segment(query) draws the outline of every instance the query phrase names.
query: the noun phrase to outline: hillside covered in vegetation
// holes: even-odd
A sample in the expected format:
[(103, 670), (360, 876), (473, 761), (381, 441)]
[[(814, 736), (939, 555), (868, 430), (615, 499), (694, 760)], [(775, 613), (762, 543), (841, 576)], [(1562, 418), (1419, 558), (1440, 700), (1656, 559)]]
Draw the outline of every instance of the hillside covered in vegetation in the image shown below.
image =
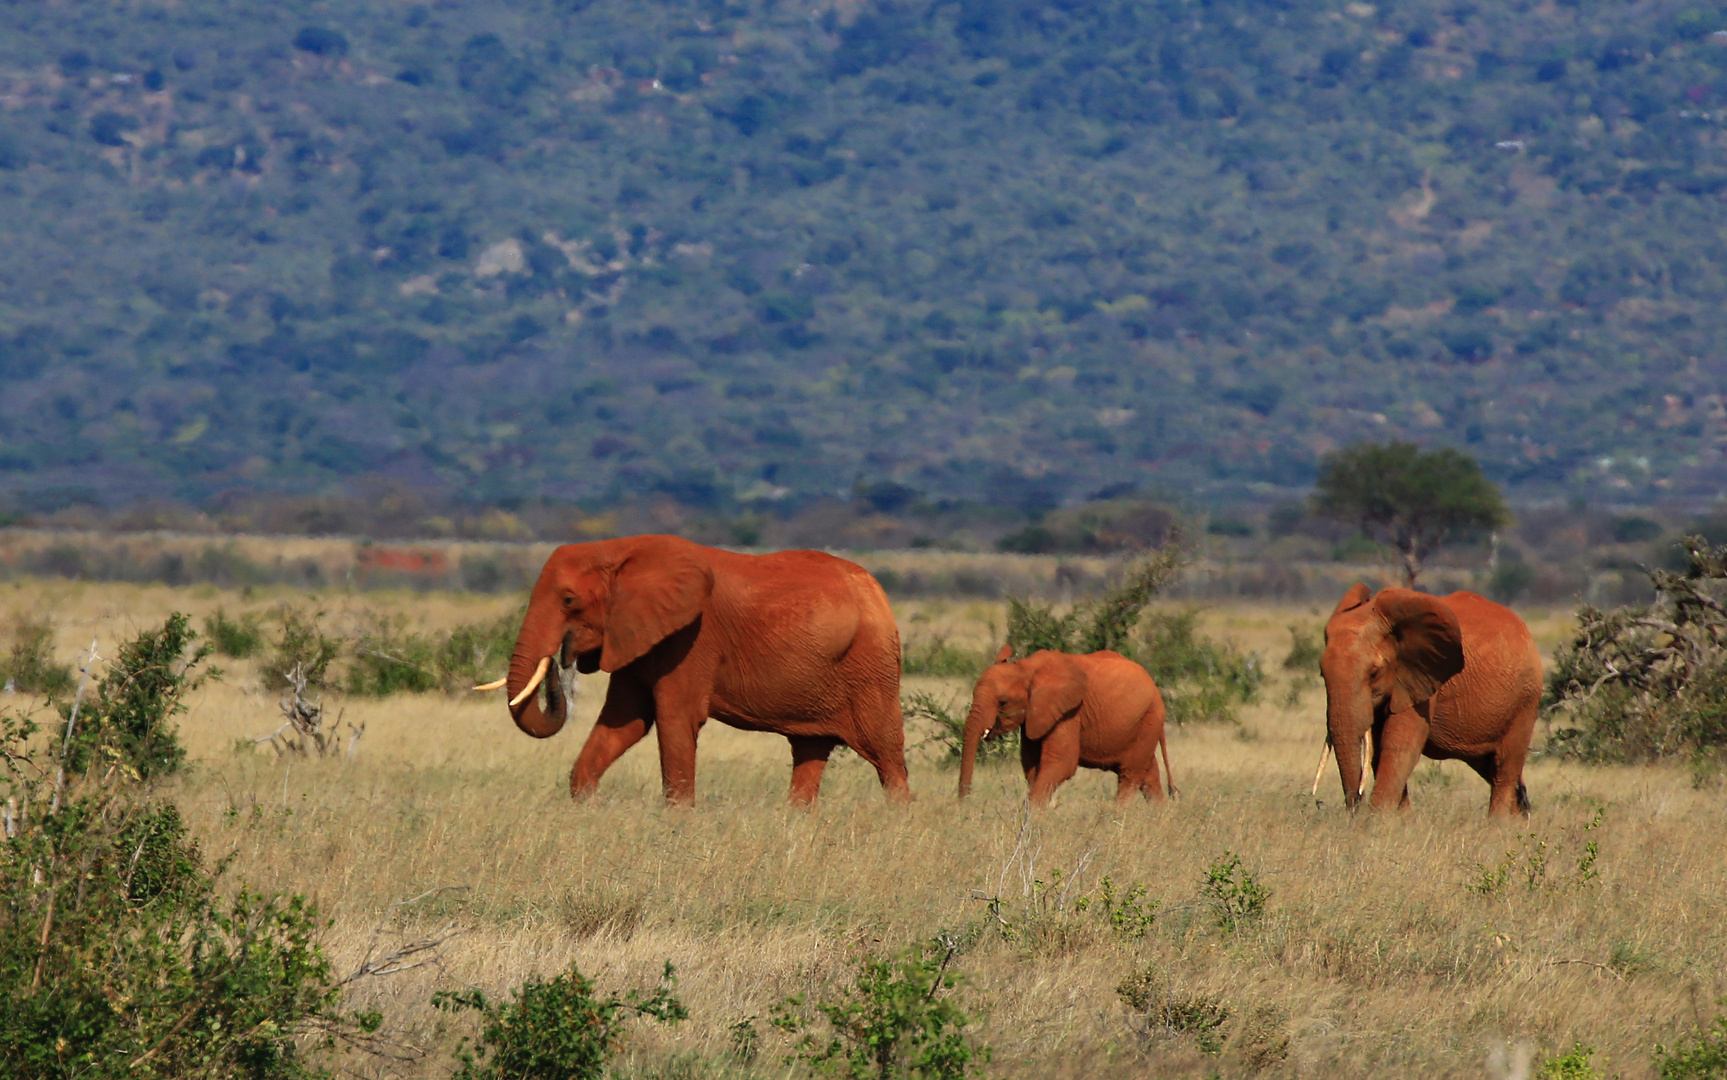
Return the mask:
[(1407, 436), (1464, 447), (1514, 493), (1684, 499), (1716, 492), (1723, 469), (1727, 254), (1720, 235), (1727, 167), (1727, 14), (1695, 0), (1297, 4), (1265, 0), (814, 0), (480, 0), (233, 3), (70, 0), (0, 10), (0, 485), (17, 508), (322, 487), (373, 476), (476, 502), (669, 500), (720, 512), (864, 489), (890, 510), (917, 498), (1042, 508), (1139, 486), (1222, 500), (1310, 484), (1319, 453), (1352, 439)]

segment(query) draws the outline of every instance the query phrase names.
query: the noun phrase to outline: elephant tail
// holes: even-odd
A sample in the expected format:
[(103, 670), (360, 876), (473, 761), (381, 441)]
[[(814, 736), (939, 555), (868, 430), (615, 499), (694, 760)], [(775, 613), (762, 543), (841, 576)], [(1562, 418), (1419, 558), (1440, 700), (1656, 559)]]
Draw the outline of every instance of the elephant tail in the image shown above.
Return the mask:
[(1516, 788), (1516, 802), (1520, 814), (1527, 817), (1530, 812), (1532, 805), (1525, 785), (1520, 778)]
[(1172, 801), (1178, 798), (1178, 792), (1173, 781), (1173, 774), (1170, 767), (1167, 746), (1167, 730), (1160, 734), (1159, 744), (1163, 754), (1165, 780), (1168, 792), (1168, 796)]

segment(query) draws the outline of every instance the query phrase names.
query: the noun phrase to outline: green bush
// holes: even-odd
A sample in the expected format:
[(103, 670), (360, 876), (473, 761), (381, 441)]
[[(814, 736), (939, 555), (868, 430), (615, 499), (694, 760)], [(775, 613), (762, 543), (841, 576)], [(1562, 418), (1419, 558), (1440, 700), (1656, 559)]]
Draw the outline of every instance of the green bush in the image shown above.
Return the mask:
[(339, 639), (327, 635), (322, 627), (323, 612), (284, 605), (277, 612), (280, 629), (269, 655), (259, 666), (259, 677), (266, 689), (281, 691), (290, 685), (290, 676), (298, 669), (307, 690), (321, 690), (329, 687), (331, 667), (341, 654), (342, 644)]
[(1214, 721), (1234, 722), (1238, 706), (1256, 700), (1265, 676), (1257, 655), (1202, 636), (1197, 631), (1198, 611), (1147, 612), (1150, 601), (1185, 563), (1185, 554), (1174, 548), (1159, 551), (1128, 568), (1120, 584), (1100, 600), (1078, 604), (1060, 613), (1052, 605), (1010, 597), (1006, 640), (1018, 658), (1042, 649), (1074, 653), (1113, 650), (1141, 663), (1152, 674), (1164, 698), (1170, 723)]
[(955, 677), (975, 680), (990, 664), (992, 657), (986, 650), (972, 650), (951, 644), (945, 635), (934, 634), (919, 640), (905, 643), (902, 653), (902, 674), (913, 675)]
[(405, 616), (371, 615), (351, 644), (351, 659), (347, 669), (346, 688), (350, 693), (366, 696), (385, 696), (400, 692), (426, 692), (437, 688), (440, 681), (434, 667), (437, 649), (435, 643), (425, 635), (415, 633), (407, 629)]
[(818, 1070), (854, 1080), (958, 1080), (978, 1072), (989, 1056), (987, 1048), (972, 1042), (964, 1033), (971, 1020), (952, 997), (941, 995), (957, 986), (959, 978), (948, 970), (958, 946), (955, 942), (932, 941), (913, 945), (893, 960), (865, 958), (852, 985), (840, 1001), (818, 1003), (813, 1007), (823, 1030), (818, 1034), (804, 1014), (802, 997), (792, 997), (775, 1009), (774, 1025), (800, 1037), (794, 1055)]
[[(938, 763), (945, 766), (957, 766), (963, 756), (965, 713), (955, 711), (951, 704), (926, 691), (915, 691), (902, 696), (902, 712), (907, 723), (923, 721), (932, 726), (930, 740), (943, 751)], [(980, 763), (1017, 757), (1021, 733), (1016, 730), (1008, 735), (981, 740), (977, 748), (977, 758)]]
[(1700, 536), (1685, 541), (1687, 566), (1682, 574), (1659, 569), (1647, 571), (1657, 596), (1653, 603), (1605, 611), (1586, 604), (1577, 610), (1577, 628), (1570, 640), (1555, 651), (1542, 704), (1550, 722), (1564, 721), (1548, 742), (1548, 751), (1600, 762), (1630, 762), (1709, 755), (1727, 746), (1727, 598), (1727, 547), (1713, 547)]
[(1281, 664), (1285, 670), (1309, 674), (1317, 671), (1324, 647), (1322, 635), (1318, 630), (1295, 623), (1288, 627), (1291, 638), (1291, 648)]
[(247, 659), (257, 655), (264, 649), (265, 641), (261, 625), (261, 617), (255, 613), (238, 618), (231, 618), (219, 607), (216, 612), (205, 620), (205, 637), (218, 655), (236, 659)]
[(460, 624), (436, 642), (432, 659), (438, 685), (447, 693), (465, 693), (475, 684), (489, 682), (503, 674), (508, 665), (526, 607), (494, 619)]
[(39, 619), (21, 618), (12, 626), (12, 643), (0, 674), (0, 683), (10, 683), (17, 692), (39, 694), (52, 698), (61, 697), (73, 691), (74, 681), (71, 665), (55, 663), (52, 654), (55, 634), (52, 620), (45, 616)]
[(1671, 1048), (1664, 1045), (1656, 1045), (1654, 1058), (1660, 1080), (1727, 1080), (1727, 1016), (1717, 1016), (1711, 1025), (1700, 1029), (1687, 1039)]
[(195, 646), (198, 637), (185, 613), (171, 613), (160, 628), (143, 632), (120, 647), (89, 700), (61, 704), (63, 734), (69, 724), (73, 731), (67, 745), (66, 767), (76, 772), (113, 763), (124, 765), (142, 779), (170, 775), (183, 765), (186, 754), (170, 721), (185, 710), (184, 697), (218, 672), (195, 673), (212, 652), (208, 645)]
[(1599, 1080), (1601, 1074), (1590, 1064), (1595, 1049), (1576, 1042), (1570, 1050), (1562, 1054), (1546, 1057), (1536, 1074), (1537, 1080)]
[(1154, 966), (1148, 966), (1131, 974), (1115, 987), (1118, 997), (1133, 1012), (1143, 1014), (1151, 1028), (1171, 1036), (1191, 1035), (1202, 1052), (1215, 1055), (1223, 1051), (1222, 1029), (1233, 1013), (1221, 1000), (1209, 995), (1180, 993), (1174, 990)]
[(1133, 649), (1131, 637), (1148, 604), (1188, 561), (1185, 551), (1171, 544), (1127, 566), (1118, 585), (1099, 600), (1075, 605), (1059, 615), (1052, 606), (1019, 598), (1009, 598), (1007, 641), (1015, 657), (1023, 657), (1041, 649), (1080, 654), (1109, 649), (1131, 656)]
[(489, 999), (479, 990), (438, 992), (433, 1005), (450, 1012), (477, 1011), (482, 1019), (481, 1035), (471, 1050), (466, 1039), (456, 1056), (460, 1064), (454, 1080), (597, 1080), (604, 1075), (607, 1061), (615, 1054), (623, 1035), (626, 1015), (636, 1014), (672, 1024), (688, 1017), (687, 1012), (674, 995), (676, 979), (669, 961), (655, 992), (645, 998), (633, 993), (625, 998), (596, 996), (596, 986), (574, 967), (550, 980), (529, 979), (508, 1003)]
[(1255, 702), (1266, 677), (1257, 653), (1243, 652), (1228, 642), (1217, 642), (1197, 632), (1198, 610), (1190, 610), (1154, 613), (1146, 619), (1137, 648), (1131, 654), (1153, 674), (1163, 695), (1170, 723), (1179, 724), (1194, 722), (1235, 722), (1239, 706)]
[(1246, 923), (1255, 921), (1263, 915), (1270, 893), (1242, 864), (1240, 856), (1226, 850), (1222, 859), (1209, 867), (1203, 889), (1207, 901), (1212, 908), (1217, 926), (1227, 933), (1234, 933)]
[[(377, 1016), (342, 1016), (330, 966), (313, 939), (322, 921), (301, 897), (265, 897), (242, 888), (229, 900), (218, 895), (217, 882), (173, 804), (155, 800), (125, 769), (102, 769), (62, 785), (55, 779), (59, 741), (42, 742), (32, 722), (0, 716), (0, 787), (19, 810), (10, 823), (11, 836), (0, 848), (0, 997), (0, 1057), (19, 1080), (90, 1076), (168, 1080), (193, 1076), (224, 1080), (305, 1080), (329, 1075), (305, 1056), (322, 1038), (375, 1031)], [(175, 709), (175, 694), (132, 695), (131, 704), (155, 711), (144, 727), (159, 732)], [(127, 688), (135, 689), (150, 669), (133, 669)], [(177, 632), (142, 636), (172, 645)], [(147, 650), (130, 647), (127, 657), (138, 660)]]

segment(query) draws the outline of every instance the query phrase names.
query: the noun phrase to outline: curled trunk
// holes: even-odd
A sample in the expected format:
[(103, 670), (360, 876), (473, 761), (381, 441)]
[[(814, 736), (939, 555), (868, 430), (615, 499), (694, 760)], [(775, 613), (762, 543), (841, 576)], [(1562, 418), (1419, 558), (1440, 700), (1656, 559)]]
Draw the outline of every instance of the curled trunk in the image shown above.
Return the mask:
[[(522, 731), (536, 738), (547, 738), (558, 733), (566, 721), (567, 709), (559, 669), (563, 627), (553, 611), (551, 618), (538, 616), (531, 605), (511, 659), (507, 687), (509, 700), (514, 700), (529, 683), (542, 659), (550, 657), (552, 661), (541, 687), (517, 705), (511, 707), (512, 719)], [(544, 708), (539, 701), (543, 692), (547, 703)]]

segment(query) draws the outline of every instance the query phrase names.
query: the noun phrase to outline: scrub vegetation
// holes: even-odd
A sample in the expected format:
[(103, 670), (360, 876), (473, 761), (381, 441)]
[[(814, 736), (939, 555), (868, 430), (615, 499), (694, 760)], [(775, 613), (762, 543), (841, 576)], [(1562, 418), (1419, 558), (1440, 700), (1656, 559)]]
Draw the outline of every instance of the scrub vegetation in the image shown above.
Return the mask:
[[(253, 660), (219, 657), (224, 675), (187, 692), (174, 729), (187, 766), (133, 795), (143, 817), (114, 817), (94, 835), (125, 854), (89, 864), (123, 874), (142, 837), (151, 895), (187, 895), (225, 919), (242, 900), (278, 914), (248, 922), (257, 948), (316, 949), (297, 970), (342, 984), (339, 999), (249, 993), (241, 1005), (277, 1009), (273, 1060), (416, 1080), (548, 1060), (620, 1077), (767, 1078), (818, 1070), (844, 1075), (1263, 1076), (1496, 1075), (1707, 1077), (1721, 1061), (1719, 896), (1727, 895), (1727, 827), (1717, 790), (1695, 788), (1686, 761), (1601, 765), (1545, 754), (1529, 766), (1533, 815), (1509, 826), (1484, 820), (1480, 780), (1453, 762), (1418, 767), (1408, 814), (1349, 816), (1329, 773), (1316, 802), (1306, 794), (1323, 734), (1322, 693), (1280, 663), (1265, 664), (1266, 692), (1240, 707), (1238, 724), (1171, 727), (1183, 798), (1164, 808), (1113, 805), (1111, 777), (1078, 775), (1047, 812), (1027, 818), (1017, 760), (984, 763), (971, 799), (957, 804), (939, 744), (912, 752), (913, 804), (885, 802), (872, 771), (851, 754), (836, 754), (813, 812), (787, 810), (784, 741), (712, 725), (703, 734), (695, 810), (664, 810), (651, 745), (625, 756), (586, 805), (568, 801), (565, 774), (603, 693), (603, 675), (578, 679), (569, 733), (544, 743), (517, 733), (496, 696), (324, 691), (325, 708), (366, 729), (355, 753), (323, 759), (277, 755), (251, 741), (279, 726), (278, 691), (257, 686)], [(55, 613), (54, 663), (73, 664), (94, 634), (104, 656), (182, 610), (197, 627), (220, 610), (232, 621), (289, 601), (340, 623), (355, 605), (429, 638), (512, 617), (512, 599), (433, 592), (299, 594), (22, 580), (0, 587), (5, 611)], [(1316, 625), (1318, 605), (1215, 603), (1192, 616), (1198, 635), (1282, 661), (1294, 626)], [(1006, 625), (1000, 602), (909, 599), (895, 606), (903, 626), (979, 651)], [(530, 1021), (569, 1012), (602, 1018), (603, 1053)], [(27, 908), (16, 950), (14, 1001), (31, 982), (42, 908)], [(387, 955), (427, 941), (430, 964), (343, 981)], [(1566, 611), (1525, 612), (1545, 652), (1574, 633)], [(356, 1038), (388, 1040), (393, 1060), (296, 1019), (315, 1007)], [(960, 675), (911, 674), (905, 688), (954, 698), (970, 686)], [(60, 713), (20, 693), (5, 699), (10, 716), (39, 715), (49, 734)], [(124, 1044), (131, 1060), (160, 1041), (176, 1014)], [(106, 909), (135, 921), (158, 909), (136, 903)], [(672, 1025), (633, 1016), (637, 1005), (658, 1009)], [(20, 868), (18, 903), (37, 895)]]

